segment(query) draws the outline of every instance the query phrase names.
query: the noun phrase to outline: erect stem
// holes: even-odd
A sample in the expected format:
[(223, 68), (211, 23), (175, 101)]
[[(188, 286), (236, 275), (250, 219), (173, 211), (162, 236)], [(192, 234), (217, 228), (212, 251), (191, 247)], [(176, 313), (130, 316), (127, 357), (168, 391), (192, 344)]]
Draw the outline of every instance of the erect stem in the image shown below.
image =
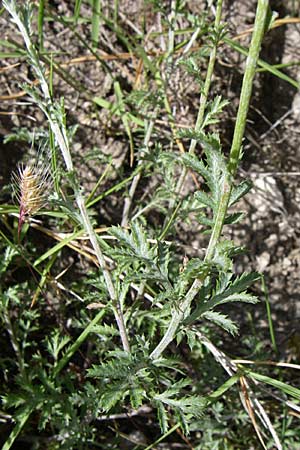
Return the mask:
[(241, 155), (242, 144), (246, 123), (247, 116), (249, 107), (256, 67), (263, 38), (265, 29), (265, 25), (269, 1), (267, 0), (258, 0), (258, 4), (252, 38), (246, 64), (241, 93), (235, 128), (230, 152), (228, 166), (229, 176), (225, 181), (223, 187), (223, 191), (214, 224), (214, 226), (206, 254), (206, 260), (210, 260), (213, 255), (215, 247), (220, 237), (222, 230), (227, 210), (233, 183)]
[[(196, 295), (201, 286), (202, 282), (200, 284), (199, 280), (195, 280), (197, 283), (191, 287), (185, 299), (174, 312), (168, 328), (165, 334), (158, 345), (151, 354), (150, 357), (154, 359), (160, 355), (173, 339), (179, 326), (183, 319), (186, 311), (195, 295)], [(200, 95), (200, 102), (199, 109), (194, 129), (197, 133), (201, 128), (203, 122), (207, 101), (216, 59), (217, 49), (217, 42), (215, 42), (212, 47), (210, 54), (208, 66), (204, 85)], [(214, 30), (217, 35), (220, 26), (223, 0), (218, 0), (214, 24)], [(176, 192), (180, 193), (186, 177), (188, 170), (184, 168), (179, 179), (176, 188)], [(189, 153), (194, 153), (197, 141), (192, 138), (189, 149)], [(174, 207), (174, 199), (170, 203), (170, 208)]]
[[(204, 85), (200, 95), (200, 101), (198, 113), (194, 129), (196, 133), (200, 131), (203, 123), (206, 106), (209, 93), (216, 60), (218, 41), (216, 40), (212, 45), (210, 53)], [(214, 24), (214, 30), (216, 36), (219, 31), (221, 20), (222, 8), (223, 0), (218, 0), (217, 2), (215, 19)], [(185, 168), (182, 172), (177, 184), (176, 189), (176, 193), (180, 193), (189, 169)], [(189, 149), (189, 153), (193, 154), (196, 146), (197, 140), (191, 138)]]
[(81, 215), (83, 220), (84, 226), (87, 232), (91, 243), (96, 255), (98, 261), (103, 273), (106, 285), (110, 297), (112, 301), (113, 309), (115, 317), (119, 330), (124, 351), (130, 352), (130, 348), (123, 316), (122, 309), (116, 294), (110, 273), (106, 266), (104, 256), (100, 248), (96, 233), (95, 232), (90, 221), (84, 200), (81, 195), (79, 190), (75, 195), (77, 204), (80, 210)]
[[(125, 200), (124, 205), (122, 217), (121, 226), (124, 227), (128, 226), (128, 222), (130, 209), (137, 187), (142, 175), (141, 171), (136, 175), (135, 175), (133, 179), (130, 187), (128, 196)], [(154, 119), (157, 113), (155, 113), (153, 118), (147, 123), (145, 127), (147, 131), (146, 131), (143, 143), (143, 147), (147, 150), (153, 129), (154, 123)], [(140, 166), (142, 163), (142, 158), (144, 155), (144, 151), (143, 151), (139, 160), (138, 165)]]
[[(214, 225), (212, 233), (205, 257), (205, 261), (210, 261), (213, 257), (216, 245), (221, 235), (230, 197), (232, 186), (232, 181), (237, 169), (240, 158), (242, 142), (246, 124), (246, 119), (249, 106), (256, 66), (264, 33), (266, 17), (268, 8), (268, 0), (258, 0), (258, 4), (256, 14), (252, 38), (248, 56), (246, 63), (245, 74), (243, 80), (239, 106), (232, 144), (229, 158), (228, 167), (230, 175), (224, 182), (223, 191), (217, 214), (214, 221)], [(178, 328), (188, 312), (192, 301), (198, 293), (201, 287), (206, 274), (195, 280), (181, 303), (174, 311), (168, 328), (165, 334), (157, 346), (149, 356), (153, 359), (157, 359), (174, 338)]]
[(243, 80), (241, 93), (235, 128), (229, 158), (228, 166), (230, 174), (234, 177), (239, 163), (246, 122), (252, 91), (254, 78), (261, 45), (265, 30), (267, 12), (269, 4), (269, 0), (258, 0), (258, 3), (255, 22), (253, 32), (251, 43), (246, 63), (245, 73)]
[[(210, 53), (209, 61), (204, 85), (201, 91), (200, 100), (200, 104), (197, 118), (194, 130), (195, 132), (199, 132), (202, 126), (209, 93), (215, 64), (217, 52), (218, 40), (216, 40), (212, 45)], [(217, 2), (215, 19), (214, 23), (214, 27), (215, 39), (219, 32), (221, 21), (222, 8), (223, 0), (218, 0)], [(194, 153), (197, 141), (192, 138), (189, 149), (189, 153)]]

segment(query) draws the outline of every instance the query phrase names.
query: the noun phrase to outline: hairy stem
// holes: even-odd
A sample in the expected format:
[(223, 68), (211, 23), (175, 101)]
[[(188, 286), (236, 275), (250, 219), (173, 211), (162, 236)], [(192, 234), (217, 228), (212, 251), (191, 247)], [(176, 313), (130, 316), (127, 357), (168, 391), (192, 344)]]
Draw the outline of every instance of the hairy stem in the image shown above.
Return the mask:
[[(232, 181), (237, 169), (240, 158), (242, 141), (246, 124), (246, 119), (249, 106), (256, 66), (264, 33), (265, 24), (268, 7), (268, 0), (258, 0), (256, 15), (252, 38), (244, 75), (241, 94), (240, 101), (229, 160), (228, 166), (231, 177), (224, 181), (223, 191), (210, 241), (206, 253), (205, 260), (208, 261), (212, 259), (216, 245), (221, 235), (227, 210), (232, 187)], [(198, 293), (207, 274), (205, 274), (200, 278), (196, 279), (187, 293), (184, 300), (173, 312), (172, 318), (168, 328), (165, 334), (160, 342), (150, 355), (151, 359), (157, 359), (174, 338), (178, 328), (182, 321), (186, 317), (192, 301)]]
[(100, 266), (103, 272), (104, 277), (108, 292), (112, 301), (115, 318), (118, 326), (124, 350), (129, 352), (130, 348), (122, 310), (116, 294), (110, 273), (106, 265), (105, 259), (103, 254), (100, 248), (97, 236), (94, 230), (90, 221), (83, 197), (81, 195), (79, 190), (76, 196), (76, 201), (80, 211), (83, 220), (84, 226), (86, 230)]
[(213, 255), (215, 247), (221, 234), (227, 210), (233, 183), (233, 180), (236, 173), (241, 156), (242, 143), (245, 129), (247, 116), (251, 97), (254, 77), (256, 72), (256, 68), (262, 41), (264, 35), (265, 25), (269, 1), (267, 0), (259, 0), (257, 8), (255, 21), (251, 43), (246, 63), (245, 72), (243, 80), (241, 93), (235, 128), (228, 162), (229, 178), (224, 183), (222, 195), (209, 244), (206, 255), (206, 260), (210, 260)]

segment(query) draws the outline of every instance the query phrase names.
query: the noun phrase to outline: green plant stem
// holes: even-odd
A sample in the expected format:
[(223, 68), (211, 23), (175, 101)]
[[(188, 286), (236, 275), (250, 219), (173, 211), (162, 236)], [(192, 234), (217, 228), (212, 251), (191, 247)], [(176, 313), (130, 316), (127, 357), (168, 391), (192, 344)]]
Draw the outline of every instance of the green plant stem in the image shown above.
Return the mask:
[(79, 191), (75, 195), (77, 204), (80, 210), (86, 232), (88, 233), (89, 239), (95, 252), (99, 264), (102, 269), (104, 277), (109, 294), (112, 301), (113, 309), (116, 321), (118, 326), (123, 347), (124, 351), (130, 352), (130, 347), (128, 339), (127, 332), (125, 324), (121, 306), (116, 294), (110, 273), (106, 266), (104, 256), (100, 248), (97, 236), (93, 228), (89, 218), (86, 206), (84, 200)]
[[(242, 89), (240, 97), (240, 101), (231, 149), (229, 159), (228, 167), (230, 175), (224, 182), (223, 191), (212, 233), (205, 257), (205, 261), (210, 261), (213, 257), (216, 246), (222, 231), (230, 197), (232, 185), (232, 181), (237, 169), (240, 158), (242, 141), (246, 124), (246, 119), (249, 106), (256, 66), (264, 33), (265, 22), (268, 8), (268, 0), (258, 0), (256, 15), (252, 38), (248, 57), (246, 63), (245, 74), (243, 80)], [(182, 321), (188, 314), (190, 307), (192, 301), (198, 293), (208, 272), (201, 277), (195, 280), (187, 293), (185, 298), (173, 313), (168, 329), (159, 343), (149, 357), (155, 359), (159, 358), (162, 353), (169, 344), (174, 338), (178, 328)]]
[(18, 419), (18, 420), (16, 424), (2, 448), (2, 450), (9, 450), (13, 444), (19, 434), (27, 421), (29, 418), (34, 409), (34, 406), (27, 406), (23, 411)]
[(21, 33), (28, 51), (28, 55), (38, 77), (45, 101), (47, 106), (39, 104), (49, 121), (51, 128), (61, 152), (66, 165), (67, 171), (75, 180), (73, 188), (76, 202), (80, 211), (84, 227), (89, 237), (89, 239), (94, 250), (105, 279), (107, 289), (112, 302), (115, 318), (118, 326), (123, 347), (124, 350), (129, 352), (130, 348), (125, 325), (123, 314), (115, 291), (110, 273), (108, 269), (95, 232), (91, 223), (85, 203), (81, 193), (81, 187), (76, 178), (65, 127), (63, 123), (63, 116), (59, 122), (55, 113), (56, 106), (51, 97), (47, 81), (37, 53), (32, 43), (26, 27), (23, 22), (14, 1), (4, 0), (3, 4), (6, 8), (13, 18)]
[[(196, 279), (181, 305), (175, 310), (168, 328), (165, 334), (158, 345), (149, 356), (154, 359), (158, 358), (160, 355), (173, 339), (175, 335), (179, 325), (185, 317), (188, 308), (192, 300), (198, 292), (203, 282)], [(200, 96), (200, 104), (197, 118), (195, 126), (195, 130), (196, 132), (200, 130), (202, 125), (209, 92), (216, 58), (217, 45), (214, 45), (211, 50), (207, 72), (204, 87)], [(220, 26), (223, 0), (218, 0), (214, 26), (216, 32)], [(176, 192), (180, 192), (187, 174), (187, 170), (184, 169), (177, 183)], [(189, 152), (193, 153), (196, 145), (196, 141), (192, 139), (189, 148)], [(170, 207), (174, 207), (174, 203), (171, 202)]]
[(113, 19), (114, 26), (117, 27), (118, 25), (118, 21), (119, 5), (119, 0), (114, 0), (114, 4)]
[[(124, 227), (128, 226), (129, 214), (131, 206), (137, 187), (142, 175), (142, 171), (139, 171), (134, 177), (131, 184), (128, 197), (125, 198), (123, 212), (122, 217), (121, 226)], [(151, 136), (153, 130), (154, 122), (157, 112), (155, 112), (154, 116), (149, 122), (145, 122), (145, 129), (147, 130), (144, 138), (143, 147), (147, 150)], [(142, 159), (145, 153), (143, 150), (137, 166), (141, 166), (143, 162)]]
[[(194, 130), (195, 132), (199, 132), (202, 126), (209, 93), (217, 55), (218, 39), (213, 45), (210, 54), (206, 77), (203, 89), (200, 96), (200, 104), (197, 118)], [(214, 31), (217, 36), (220, 28), (222, 11), (223, 0), (218, 0), (216, 8), (216, 14), (214, 24)], [(189, 153), (194, 153), (197, 141), (192, 138), (189, 149)]]
[(222, 231), (232, 188), (233, 179), (235, 176), (241, 155), (242, 144), (250, 101), (255, 73), (261, 45), (264, 33), (268, 7), (268, 0), (258, 0), (258, 4), (252, 38), (248, 56), (246, 62), (246, 66), (242, 86), (239, 105), (232, 143), (229, 158), (228, 166), (229, 176), (224, 182), (223, 190), (213, 230), (208, 247), (206, 255), (206, 260), (212, 259), (213, 253)]
[[(209, 93), (216, 60), (218, 41), (215, 41), (213, 45), (210, 52), (209, 61), (205, 80), (203, 88), (201, 91), (200, 97), (199, 108), (195, 126), (194, 129), (195, 132), (199, 132), (202, 126)], [(218, 0), (216, 10), (214, 25), (214, 31), (216, 36), (220, 28), (222, 11), (223, 0)], [(182, 189), (188, 171), (189, 170), (185, 168), (182, 172), (177, 184), (176, 189), (176, 193), (180, 193)], [(192, 139), (189, 148), (189, 153), (193, 154), (197, 143), (196, 139)]]
[(150, 358), (154, 360), (159, 358), (168, 345), (172, 342), (175, 336), (179, 326), (186, 317), (191, 303), (194, 298), (198, 293), (202, 285), (203, 281), (206, 276), (206, 272), (201, 279), (196, 279), (189, 290), (185, 297), (183, 301), (172, 313), (172, 318), (169, 325), (167, 330), (161, 340), (157, 346), (150, 355)]

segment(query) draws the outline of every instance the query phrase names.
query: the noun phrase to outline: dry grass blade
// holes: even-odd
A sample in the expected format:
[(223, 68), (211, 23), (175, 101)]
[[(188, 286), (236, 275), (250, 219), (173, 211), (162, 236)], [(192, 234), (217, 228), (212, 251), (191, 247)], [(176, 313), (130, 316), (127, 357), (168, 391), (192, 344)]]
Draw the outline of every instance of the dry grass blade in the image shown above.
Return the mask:
[[(253, 410), (257, 416), (260, 420), (264, 427), (268, 429), (270, 433), (274, 440), (277, 449), (282, 450), (282, 447), (276, 432), (265, 410), (262, 405), (253, 392), (250, 387), (247, 379), (243, 375), (243, 381), (241, 381), (242, 386), (247, 390), (243, 391), (245, 401), (243, 403), (245, 408), (248, 413), (256, 431), (258, 437), (261, 442), (261, 435), (255, 421), (253, 421)], [(199, 338), (204, 346), (211, 352), (218, 363), (220, 363), (227, 373), (231, 376), (238, 371), (238, 367), (234, 361), (227, 357), (225, 353), (220, 350), (200, 332), (196, 330), (196, 333)], [(245, 393), (247, 391), (247, 396)], [(255, 380), (252, 381), (255, 383)]]
[(255, 418), (255, 414), (253, 408), (249, 395), (247, 387), (247, 384), (244, 376), (241, 376), (240, 379), (241, 390), (241, 394), (243, 401), (244, 406), (248, 413), (259, 440), (264, 449), (267, 450), (267, 448), (265, 444)]

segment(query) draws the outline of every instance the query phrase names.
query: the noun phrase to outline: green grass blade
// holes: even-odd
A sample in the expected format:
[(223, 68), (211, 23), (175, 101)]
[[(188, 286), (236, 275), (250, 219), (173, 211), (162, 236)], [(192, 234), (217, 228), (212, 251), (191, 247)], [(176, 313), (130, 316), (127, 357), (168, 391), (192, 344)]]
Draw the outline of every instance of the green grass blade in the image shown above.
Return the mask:
[[(52, 20), (61, 23), (63, 26), (68, 28), (74, 35), (74, 39), (76, 38), (86, 48), (96, 59), (106, 71), (109, 75), (111, 72), (110, 68), (107, 64), (99, 55), (87, 41), (80, 33), (76, 31), (76, 27), (73, 23), (73, 18), (71, 19), (63, 16), (55, 15), (51, 9), (46, 8), (47, 13)], [(77, 88), (80, 92), (85, 90), (84, 86), (80, 88), (80, 83), (76, 83), (78, 84), (78, 88)]]
[(113, 19), (115, 28), (117, 25), (118, 16), (119, 10), (119, 0), (114, 0), (114, 12)]
[(109, 20), (103, 15), (101, 17), (103, 21), (117, 36), (127, 49), (129, 53), (130, 52), (137, 56), (137, 57), (142, 59), (144, 65), (155, 78), (159, 72), (155, 63), (153, 63), (151, 58), (147, 53), (144, 47), (137, 42), (138, 36), (125, 36), (124, 31), (120, 28), (118, 26), (114, 26), (113, 22)]
[[(59, 194), (59, 179), (58, 172), (57, 157), (57, 153), (55, 144), (55, 140), (53, 132), (51, 128), (51, 126), (49, 126), (49, 144), (51, 152), (51, 169), (54, 182), (55, 193)], [(50, 64), (49, 81), (49, 88), (51, 96), (53, 96), (53, 55), (51, 54)]]
[(10, 214), (14, 213), (15, 214), (19, 213), (19, 207), (14, 205), (9, 205), (2, 204), (4, 205), (0, 205), (0, 214)]
[(2, 59), (19, 58), (21, 56), (25, 56), (23, 55), (19, 52), (0, 52), (0, 58)]
[(42, 215), (43, 215), (55, 218), (59, 218), (66, 219), (66, 212), (60, 211), (50, 211), (52, 210), (47, 211), (42, 210), (39, 212), (41, 216)]
[[(269, 64), (261, 59), (259, 59), (257, 65), (258, 63), (258, 66), (271, 73), (275, 76), (287, 82), (297, 89), (299, 89), (299, 83), (270, 64)], [(224, 42), (237, 51), (246, 56), (248, 56), (248, 49), (234, 41), (234, 40), (228, 38), (224, 38)]]
[(4, 241), (8, 246), (12, 248), (17, 249), (17, 247), (14, 243), (10, 241), (8, 237), (3, 233), (1, 229), (0, 230), (0, 235)]
[(79, 17), (80, 13), (81, 6), (82, 0), (76, 0), (75, 2), (74, 11), (73, 20), (74, 18), (74, 23), (77, 24), (78, 22)]
[(270, 336), (274, 352), (278, 355), (278, 349), (276, 341), (273, 323), (271, 312), (271, 308), (269, 299), (268, 290), (265, 281), (264, 275), (262, 273), (261, 275), (262, 291), (263, 289), (265, 299), (268, 321)]
[(35, 407), (31, 406), (24, 410), (16, 425), (13, 429), (9, 437), (6, 441), (2, 448), (2, 450), (9, 450), (13, 444), (15, 440), (21, 431)]
[(43, 32), (44, 24), (44, 18), (45, 4), (44, 0), (39, 0), (38, 17), (38, 39), (39, 51), (41, 52), (43, 51), (44, 43), (44, 36)]
[[(296, 66), (300, 66), (300, 62), (298, 61), (292, 61), (288, 63), (273, 64), (275, 65), (271, 66), (276, 69), (283, 69)], [(266, 72), (266, 69), (261, 68), (256, 71), (258, 72)]]
[(48, 261), (43, 271), (39, 281), (38, 284), (37, 288), (33, 296), (31, 304), (31, 307), (35, 304), (40, 293), (41, 292), (43, 291), (44, 286), (46, 283), (49, 272), (56, 259), (57, 254), (53, 254), (52, 258)]
[(53, 374), (54, 379), (58, 374), (68, 362), (71, 358), (73, 355), (83, 343), (96, 324), (101, 320), (104, 315), (106, 311), (105, 309), (102, 309), (95, 317), (80, 335), (63, 356), (62, 358), (57, 364), (54, 369)]
[(42, 262), (51, 256), (59, 251), (71, 241), (79, 236), (84, 233), (84, 230), (80, 230), (76, 232), (67, 237), (61, 241), (45, 253), (38, 258), (34, 263), (33, 266), (36, 267)]
[(1, 39), (0, 40), (0, 45), (6, 48), (14, 49), (17, 50), (25, 56), (26, 56), (26, 52), (22, 47), (18, 45), (14, 42), (10, 42), (9, 40)]
[(54, 182), (54, 188), (56, 193), (59, 194), (59, 178), (57, 162), (57, 156), (55, 144), (55, 139), (52, 131), (49, 125), (49, 145), (51, 152), (51, 168), (53, 176)]
[(300, 389), (298, 389), (285, 383), (265, 375), (254, 372), (247, 372), (247, 376), (249, 376), (257, 380), (258, 381), (268, 384), (278, 389), (294, 398), (298, 400), (300, 400)]
[(91, 202), (98, 188), (102, 182), (105, 178), (109, 171), (112, 165), (112, 162), (110, 162), (106, 167), (105, 169), (101, 175), (98, 180), (88, 197), (85, 202), (87, 206)]
[(141, 167), (138, 167), (130, 176), (120, 182), (101, 194), (94, 199), (88, 202), (87, 207), (88, 208), (94, 205), (104, 198), (108, 196), (113, 193), (118, 191), (128, 184), (141, 169)]
[(129, 140), (130, 148), (130, 166), (132, 167), (133, 163), (134, 153), (134, 144), (129, 122), (129, 116), (125, 109), (124, 99), (123, 98), (123, 94), (119, 82), (115, 82), (114, 85), (115, 94), (117, 99), (118, 105), (118, 110), (120, 115), (126, 132)]
[[(93, 97), (92, 101), (99, 106), (110, 111), (113, 114), (117, 114), (115, 115), (120, 116), (121, 114), (120, 110), (117, 107), (117, 106), (110, 102), (109, 102), (101, 97)], [(138, 125), (142, 127), (144, 126), (144, 121), (142, 120), (130, 113), (127, 113), (128, 118), (133, 122)]]
[(285, 404), (283, 412), (282, 426), (281, 429), (281, 441), (283, 444), (283, 450), (287, 448), (284, 445), (284, 441), (286, 434), (287, 428), (288, 410), (288, 409)]
[(8, 49), (12, 51), (6, 51), (8, 52), (2, 51), (0, 53), (0, 57), (1, 59), (12, 58), (19, 58), (26, 57), (26, 53), (23, 48), (20, 47), (14, 43), (13, 43), (8, 40), (0, 39), (0, 46), (4, 48), (4, 49)]
[(52, 53), (50, 59), (50, 63), (49, 80), (49, 85), (50, 95), (53, 96), (53, 55)]
[(92, 5), (92, 44), (93, 48), (97, 48), (98, 46), (99, 39), (100, 23), (100, 17), (101, 5), (100, 0), (93, 0)]
[(150, 450), (152, 449), (158, 444), (162, 441), (168, 436), (173, 433), (176, 429), (180, 427), (180, 424), (178, 423), (176, 424), (162, 436), (154, 442), (145, 448), (144, 450)]
[(217, 400), (220, 397), (229, 389), (238, 382), (240, 378), (240, 374), (236, 374), (232, 376), (224, 383), (212, 393), (211, 394), (207, 396), (207, 398), (210, 402), (213, 401)]
[(179, 201), (177, 205), (174, 209), (172, 213), (170, 218), (169, 218), (162, 231), (158, 238), (158, 240), (163, 240), (167, 234), (173, 223), (182, 204), (182, 201)]
[(88, 97), (86, 94), (86, 90), (78, 81), (75, 77), (74, 77), (65, 69), (58, 63), (53, 62), (53, 54), (51, 54), (49, 58), (49, 56), (44, 54), (45, 55), (41, 55), (41, 59), (51, 68), (51, 64), (53, 68), (49, 70), (51, 70), (60, 76), (63, 80), (77, 91), (84, 95)]

